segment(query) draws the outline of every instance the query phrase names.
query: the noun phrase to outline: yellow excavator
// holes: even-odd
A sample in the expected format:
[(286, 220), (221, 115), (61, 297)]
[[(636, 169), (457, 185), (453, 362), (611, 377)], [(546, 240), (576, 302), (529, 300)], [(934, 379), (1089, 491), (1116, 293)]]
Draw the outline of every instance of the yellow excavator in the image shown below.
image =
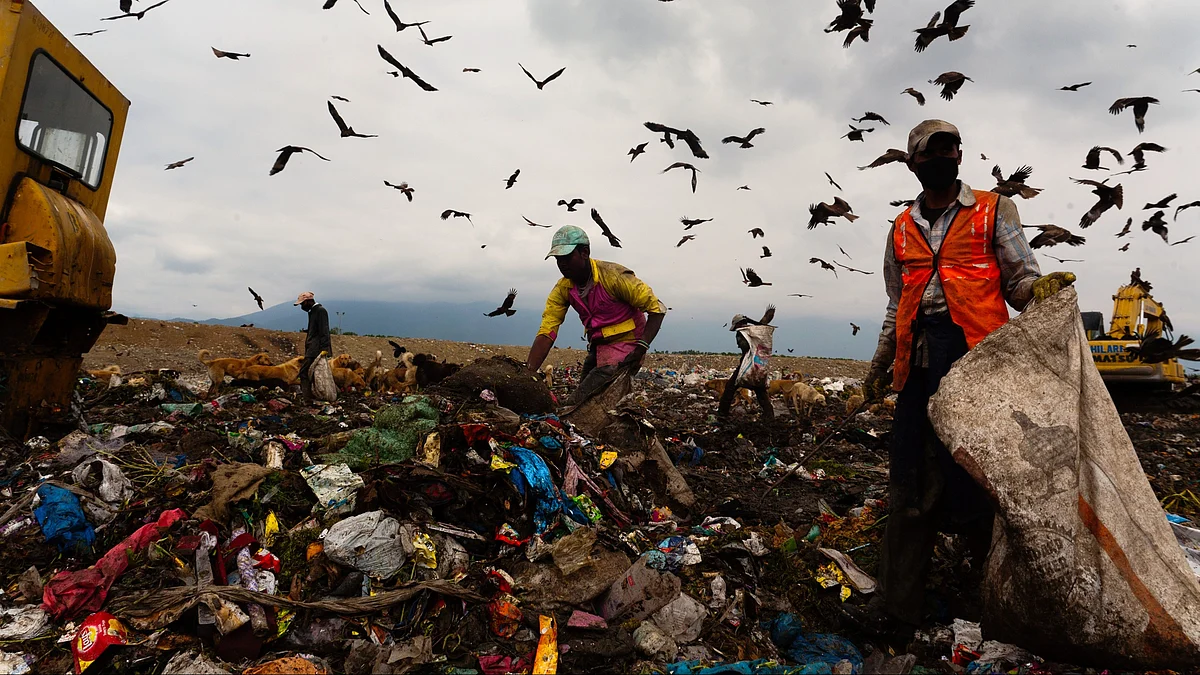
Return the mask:
[(1138, 356), (1127, 351), (1128, 347), (1138, 347), (1145, 337), (1157, 335), (1172, 338), (1173, 327), (1162, 305), (1152, 297), (1150, 284), (1142, 280), (1139, 269), (1132, 274), (1130, 283), (1121, 287), (1113, 297), (1113, 315), (1107, 331), (1103, 329), (1103, 316), (1101, 312), (1082, 312), (1083, 324), (1088, 336), (1093, 359), (1104, 381), (1112, 387), (1117, 386), (1144, 385), (1154, 388), (1170, 389), (1187, 384), (1186, 372), (1177, 358), (1161, 363), (1145, 363)]
[(111, 312), (116, 253), (103, 224), (130, 102), (27, 0), (0, 0), (0, 180), (4, 186), (0, 226), (0, 428), (20, 441), (30, 437), (41, 423), (68, 413), (83, 354), (90, 350), (108, 323), (125, 323), (125, 318)]

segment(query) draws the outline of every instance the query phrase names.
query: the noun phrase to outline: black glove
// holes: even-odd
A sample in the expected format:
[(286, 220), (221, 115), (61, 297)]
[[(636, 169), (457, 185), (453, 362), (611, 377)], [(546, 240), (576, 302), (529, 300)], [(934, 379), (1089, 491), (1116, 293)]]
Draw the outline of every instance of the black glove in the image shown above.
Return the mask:
[(635, 374), (640, 368), (645, 355), (647, 352), (647, 347), (643, 346), (639, 343), (631, 353), (627, 355), (619, 365), (620, 368), (630, 368), (631, 374)]

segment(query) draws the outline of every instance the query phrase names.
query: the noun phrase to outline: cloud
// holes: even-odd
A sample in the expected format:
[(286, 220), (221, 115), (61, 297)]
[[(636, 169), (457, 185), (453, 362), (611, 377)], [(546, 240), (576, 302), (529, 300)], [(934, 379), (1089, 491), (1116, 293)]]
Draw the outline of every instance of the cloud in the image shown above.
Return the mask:
[[(423, 20), (454, 39), (430, 49), (410, 31), (397, 34), (378, 4), (367, 17), (349, 2), (323, 12), (318, 3), (226, 1), (167, 4), (138, 21), (107, 22), (108, 33), (75, 40), (132, 103), (106, 225), (118, 247), (117, 304), (146, 315), (235, 316), (251, 309), (246, 284), (272, 300), (310, 288), (328, 297), (465, 302), (520, 288), (519, 310), (536, 313), (558, 273), (543, 257), (551, 231), (527, 227), (522, 220), (583, 226), (596, 239), (595, 254), (635, 269), (675, 311), (663, 330), (685, 337), (701, 318), (757, 313), (770, 301), (794, 324), (853, 321), (865, 327), (860, 356), (868, 356), (886, 303), (880, 274), (833, 276), (806, 262), (812, 255), (879, 272), (893, 200), (914, 198), (919, 186), (902, 165), (857, 171), (888, 148), (904, 148), (908, 128), (931, 116), (955, 121), (965, 135), (964, 179), (978, 189), (991, 188), (990, 169), (1030, 164), (1043, 195), (1017, 204), (1026, 223), (1053, 223), (1075, 229), (1094, 196), (1068, 178), (1103, 178), (1080, 168), (1088, 148), (1099, 143), (1126, 152), (1142, 140), (1162, 143), (1170, 152), (1149, 157), (1150, 171), (1116, 178), (1126, 187), (1127, 205), (1085, 231), (1087, 246), (1050, 254), (1087, 260), (1074, 266), (1084, 309), (1110, 310), (1112, 293), (1139, 265), (1183, 332), (1200, 323), (1200, 309), (1186, 302), (1200, 275), (1188, 262), (1191, 244), (1172, 248), (1135, 226), (1147, 217), (1136, 206), (1179, 191), (1181, 202), (1197, 199), (1191, 166), (1199, 135), (1191, 123), (1200, 107), (1200, 76), (1185, 76), (1200, 64), (1183, 62), (1200, 6), (1186, 0), (1121, 0), (1097, 9), (1093, 0), (983, 2), (962, 15), (971, 32), (954, 44), (941, 39), (921, 55), (912, 51), (913, 33), (947, 0), (880, 1), (870, 42), (842, 49), (843, 35), (821, 32), (837, 11), (832, 1), (757, 0), (752, 4), (638, 0), (469, 0), (397, 9), (406, 21)], [(41, 8), (66, 34), (95, 28), (102, 11), (86, 0), (60, 0)], [(669, 150), (641, 126), (647, 119), (696, 131), (713, 159), (692, 160), (684, 149)], [(838, 196), (852, 203), (861, 220), (806, 230), (807, 205)], [(1130, 114), (1108, 115), (1112, 100), (1142, 94), (1160, 98), (1139, 135)], [(430, 93), (386, 74), (377, 43), (440, 89)], [(324, 105), (333, 93), (352, 100), (338, 107), (350, 125), (379, 139), (340, 139)], [(871, 109), (889, 119), (859, 144), (841, 138), (850, 120)], [(943, 101), (927, 81), (950, 69), (973, 77), (952, 102)], [(308, 145), (333, 161), (297, 155), (280, 175), (267, 176), (279, 146)], [(675, 160), (693, 161), (702, 170), (693, 196), (683, 175), (658, 173)], [(625, 245), (612, 250), (586, 215), (598, 207)], [(720, 137), (766, 127), (752, 150), (720, 145)], [(541, 77), (565, 65), (564, 76), (539, 92), (519, 70), (518, 61)], [(692, 230), (698, 239), (676, 249), (682, 216), (715, 219)], [(747, 290), (737, 269), (749, 264), (774, 286)], [(1196, 209), (1170, 225), (1174, 241), (1200, 226)], [(381, 182), (407, 181), (417, 190), (413, 204)], [(437, 218), (446, 207), (472, 212), (474, 224)], [(214, 59), (209, 47), (252, 53), (241, 62)], [(578, 195), (588, 203), (570, 215), (554, 203)], [(1136, 234), (1121, 242), (1111, 236), (1132, 215)], [(899, 92), (910, 85), (926, 93), (925, 108)], [(649, 151), (630, 164), (626, 150), (643, 141)], [(195, 154), (195, 162), (165, 173), (165, 163)], [(808, 339), (802, 334), (779, 337), (800, 352)], [(516, 168), (523, 170), (515, 188), (505, 191), (502, 181)], [(1072, 94), (1057, 87), (1090, 80), (1095, 84)], [(745, 231), (763, 227), (767, 239), (754, 242)], [(826, 170), (846, 189), (839, 194), (823, 177)], [(762, 244), (770, 245), (775, 257), (759, 260)], [(813, 293), (817, 299), (798, 301), (788, 293)], [(1047, 272), (1061, 266), (1042, 256)]]

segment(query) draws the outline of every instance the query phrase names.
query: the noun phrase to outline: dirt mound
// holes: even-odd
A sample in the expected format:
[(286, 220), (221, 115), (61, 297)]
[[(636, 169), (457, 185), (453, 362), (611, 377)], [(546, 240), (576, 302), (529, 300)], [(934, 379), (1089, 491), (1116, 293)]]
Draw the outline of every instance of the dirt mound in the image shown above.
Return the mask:
[(550, 391), (541, 380), (529, 374), (521, 362), (506, 356), (495, 356), (489, 359), (477, 359), (443, 381), (434, 390), (464, 398), (476, 397), (485, 389), (494, 392), (498, 404), (518, 413), (527, 414), (545, 414), (553, 411), (555, 404)]

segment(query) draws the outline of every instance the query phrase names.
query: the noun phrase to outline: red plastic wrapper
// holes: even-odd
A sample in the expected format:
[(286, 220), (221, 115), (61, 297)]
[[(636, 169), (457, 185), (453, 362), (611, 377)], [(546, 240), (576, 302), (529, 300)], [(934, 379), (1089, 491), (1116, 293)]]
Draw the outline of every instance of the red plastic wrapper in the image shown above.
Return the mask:
[(119, 544), (111, 549), (92, 566), (80, 571), (61, 571), (44, 586), (42, 609), (51, 615), (56, 622), (68, 619), (84, 611), (95, 611), (100, 609), (112, 584), (128, 568), (129, 553), (145, 549), (160, 537), (162, 532), (187, 515), (180, 508), (162, 512), (155, 523), (144, 525)]
[(107, 612), (97, 612), (88, 617), (80, 626), (72, 642), (72, 649), (76, 675), (80, 674), (99, 658), (110, 645), (127, 645), (127, 632), (123, 624), (114, 616)]
[(527, 673), (530, 669), (530, 659), (524, 656), (516, 658), (504, 655), (483, 655), (478, 657), (481, 671), (486, 675), (508, 675), (514, 673)]
[(490, 618), (490, 626), (493, 633), (502, 638), (510, 638), (516, 634), (519, 629), (522, 613), (516, 604), (516, 600), (513, 596), (506, 594), (500, 594), (488, 603), (488, 607)]

